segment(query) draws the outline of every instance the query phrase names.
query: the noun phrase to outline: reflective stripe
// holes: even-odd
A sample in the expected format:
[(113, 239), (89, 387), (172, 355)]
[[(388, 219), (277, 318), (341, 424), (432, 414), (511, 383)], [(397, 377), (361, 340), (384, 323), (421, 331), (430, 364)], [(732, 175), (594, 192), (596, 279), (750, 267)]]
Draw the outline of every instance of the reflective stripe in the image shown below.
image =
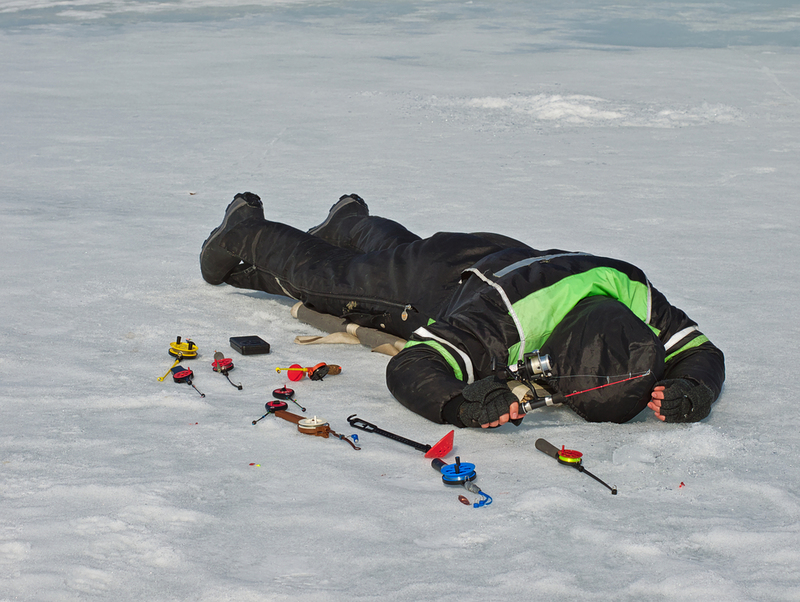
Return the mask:
[(442, 344), (445, 345), (456, 352), (462, 359), (465, 365), (467, 373), (467, 383), (470, 384), (474, 382), (474, 371), (472, 362), (468, 355), (456, 346), (444, 339), (435, 335), (425, 328), (421, 327), (414, 331), (414, 334), (421, 337), (429, 338)]
[(684, 329), (675, 334), (664, 344), (665, 348), (667, 354), (682, 340), (691, 333), (698, 330), (698, 326), (692, 326)]
[(701, 336), (696, 337), (689, 342), (678, 350), (669, 355), (665, 358), (665, 362), (667, 362), (676, 356), (688, 350), (699, 346), (707, 342), (710, 342), (708, 338), (704, 335), (699, 335)]
[[(653, 292), (649, 279), (641, 282), (610, 266), (598, 266), (583, 272), (569, 276), (556, 283), (535, 291), (512, 304), (502, 286), (475, 268), (469, 268), (465, 271), (475, 275), (483, 282), (496, 290), (507, 308), (520, 340), (509, 349), (509, 363), (522, 360), (527, 352), (544, 344), (554, 328), (580, 300), (590, 296), (600, 295), (615, 299), (627, 307), (658, 336), (658, 330), (651, 325), (653, 306)], [(497, 278), (507, 275), (518, 268), (561, 257), (593, 256), (590, 253), (563, 253), (525, 259), (514, 263), (493, 274)], [(532, 349), (527, 348), (529, 341)], [(459, 349), (460, 354), (468, 360)]]
[[(500, 278), (515, 270), (538, 262), (549, 261), (553, 259), (564, 257), (569, 257), (592, 256), (591, 254), (583, 252), (575, 252), (571, 253), (563, 253), (523, 259), (512, 264), (493, 274), (495, 277)], [(652, 294), (650, 279), (646, 280), (647, 289), (646, 316), (644, 320), (646, 324), (650, 325), (652, 317)], [(465, 271), (470, 271), (475, 273), (482, 277), (482, 279), (488, 282), (477, 270), (471, 268)], [(503, 293), (503, 298), (508, 302), (507, 298)], [(515, 323), (517, 323), (519, 330), (519, 324), (515, 317)], [(496, 289), (499, 285), (493, 285)], [(514, 315), (512, 310), (512, 316)]]
[(538, 257), (528, 258), (521, 260), (507, 266), (498, 272), (494, 273), (494, 276), (499, 278), (517, 269), (537, 262), (548, 261), (553, 259), (562, 257), (585, 256), (589, 256), (589, 253), (579, 252), (575, 252), (573, 253), (564, 253)]

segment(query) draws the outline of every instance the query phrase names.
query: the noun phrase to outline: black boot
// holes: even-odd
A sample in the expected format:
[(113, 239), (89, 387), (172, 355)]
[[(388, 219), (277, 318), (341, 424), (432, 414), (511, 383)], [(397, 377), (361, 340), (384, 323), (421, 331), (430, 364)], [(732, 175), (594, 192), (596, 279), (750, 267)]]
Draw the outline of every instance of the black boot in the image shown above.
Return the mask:
[[(308, 230), (308, 234), (315, 236), (337, 246), (350, 246), (343, 243), (349, 239), (348, 234), (353, 224), (362, 218), (369, 216), (369, 210), (365, 201), (359, 195), (351, 194), (343, 196), (332, 206), (326, 219), (320, 224)], [(349, 221), (348, 218), (356, 218)]]
[(200, 255), (200, 263), (202, 276), (209, 283), (214, 285), (221, 284), (230, 272), (239, 265), (240, 259), (223, 250), (219, 245), (219, 241), (232, 228), (246, 219), (254, 217), (264, 218), (262, 202), (258, 196), (250, 192), (238, 193), (227, 208), (221, 225), (212, 231), (208, 238), (204, 243)]

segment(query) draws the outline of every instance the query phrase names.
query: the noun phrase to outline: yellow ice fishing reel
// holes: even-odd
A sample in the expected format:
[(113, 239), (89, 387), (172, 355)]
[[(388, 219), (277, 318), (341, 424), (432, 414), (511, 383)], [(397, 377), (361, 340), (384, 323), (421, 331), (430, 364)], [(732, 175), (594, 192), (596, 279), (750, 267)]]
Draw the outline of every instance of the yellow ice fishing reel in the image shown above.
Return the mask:
[(190, 339), (186, 339), (186, 341), (182, 341), (179, 335), (175, 341), (170, 343), (168, 351), (169, 355), (176, 358), (175, 361), (165, 374), (157, 379), (161, 383), (170, 373), (172, 369), (179, 364), (182, 359), (195, 359), (198, 355), (198, 346)]
[(192, 359), (197, 357), (198, 353), (198, 347), (190, 338), (182, 342), (180, 336), (178, 336), (175, 342), (170, 343), (168, 352), (171, 356), (183, 359)]

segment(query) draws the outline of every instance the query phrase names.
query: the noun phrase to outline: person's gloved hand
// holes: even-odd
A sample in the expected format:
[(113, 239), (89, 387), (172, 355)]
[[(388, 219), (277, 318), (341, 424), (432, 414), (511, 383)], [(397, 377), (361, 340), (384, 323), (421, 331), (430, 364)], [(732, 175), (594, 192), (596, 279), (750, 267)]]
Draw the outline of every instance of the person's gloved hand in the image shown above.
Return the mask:
[(494, 376), (490, 376), (468, 385), (462, 391), (462, 395), (465, 401), (461, 405), (459, 412), (459, 418), (464, 425), (470, 427), (476, 427), (493, 423), (498, 421), (503, 414), (510, 414), (511, 405), (518, 402), (517, 398), (508, 387), (506, 383), (498, 380)]
[(686, 379), (670, 379), (657, 382), (653, 391), (651, 403), (647, 405), (655, 411), (658, 417), (668, 423), (681, 423), (696, 422), (708, 416), (714, 399), (713, 391), (705, 385)]

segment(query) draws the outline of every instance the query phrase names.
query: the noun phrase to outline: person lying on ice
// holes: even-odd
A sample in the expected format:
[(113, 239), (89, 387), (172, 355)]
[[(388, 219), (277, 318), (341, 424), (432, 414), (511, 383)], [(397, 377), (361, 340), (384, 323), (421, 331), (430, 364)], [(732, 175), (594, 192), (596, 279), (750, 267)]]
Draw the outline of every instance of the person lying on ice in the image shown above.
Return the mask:
[(222, 284), (291, 297), (311, 309), (384, 331), (409, 341), (388, 363), (386, 379), (389, 390), (401, 404), (430, 420), (462, 427), (492, 427), (522, 418), (518, 400), (498, 373), (498, 366), (515, 366), (536, 349), (550, 357), (553, 375), (545, 380), (569, 407), (588, 421), (628, 422), (648, 405), (660, 421), (693, 422), (706, 418), (724, 383), (724, 357), (690, 318), (653, 287), (639, 268), (620, 260), (561, 250), (539, 250), (500, 234), (439, 232), (424, 240), (396, 222), (369, 214), (368, 206), (357, 194), (344, 195), (333, 205), (326, 219), (308, 232), (265, 219), (261, 199), (251, 192), (239, 193), (228, 206), (222, 224), (211, 232), (200, 253), (201, 274), (210, 285)]

